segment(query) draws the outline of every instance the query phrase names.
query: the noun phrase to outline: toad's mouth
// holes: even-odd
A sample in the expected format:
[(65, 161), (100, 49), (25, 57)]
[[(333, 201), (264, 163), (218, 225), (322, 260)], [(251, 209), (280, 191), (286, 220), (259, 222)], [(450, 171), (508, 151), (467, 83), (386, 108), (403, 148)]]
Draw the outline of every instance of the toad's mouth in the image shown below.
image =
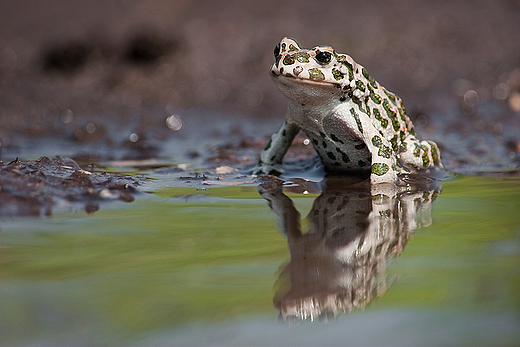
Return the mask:
[(333, 86), (336, 87), (340, 87), (341, 85), (342, 84), (332, 82), (322, 81), (306, 78), (301, 78), (290, 74), (288, 75), (283, 75), (279, 73), (272, 70), (271, 69), (270, 74), (273, 79), (277, 79), (281, 81), (290, 81), (295, 82), (301, 84), (305, 84), (315, 86), (329, 87)]

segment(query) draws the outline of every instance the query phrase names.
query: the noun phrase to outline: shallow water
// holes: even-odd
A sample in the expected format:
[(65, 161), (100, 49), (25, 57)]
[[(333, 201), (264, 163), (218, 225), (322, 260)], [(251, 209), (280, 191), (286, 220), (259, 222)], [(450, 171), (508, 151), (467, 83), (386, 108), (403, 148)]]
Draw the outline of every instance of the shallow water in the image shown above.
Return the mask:
[[(301, 241), (313, 236), (304, 230), (324, 227), (312, 217), (302, 219), (300, 236), (297, 223), (286, 222), (299, 217), (286, 201), (291, 201), (302, 216), (321, 216), (332, 202), (323, 198), (329, 190), (319, 185), (296, 183), (277, 190), (265, 185), (263, 190), (250, 183), (224, 186), (169, 182), (167, 176), (146, 184), (143, 190), (151, 192), (138, 195), (132, 204), (114, 203), (105, 205), (93, 215), (73, 211), (57, 213), (51, 218), (3, 220), (0, 227), (1, 258), (0, 307), (0, 345), (370, 345), (518, 345), (520, 336), (520, 179), (508, 177), (461, 177), (442, 183), (442, 194), (437, 186), (421, 192), (422, 207), (418, 209), (416, 196), (408, 201), (405, 194), (390, 201), (392, 211), (399, 211), (412, 201), (413, 212), (361, 226), (370, 211), (378, 211), (379, 206), (364, 187), (356, 191), (337, 187), (331, 191), (355, 208), (339, 220), (354, 219), (355, 234), (334, 242), (333, 253), (311, 250), (318, 260), (307, 263), (290, 238), (297, 234)], [(323, 314), (299, 314), (303, 320), (277, 312), (281, 296), (294, 302), (317, 293), (335, 295), (342, 308)], [(352, 244), (371, 244), (364, 228), (374, 233), (374, 258), (363, 258), (365, 250), (344, 250)], [(280, 206), (295, 215), (279, 225)], [(325, 244), (336, 237), (334, 233), (320, 238)], [(348, 214), (360, 211), (368, 213), (363, 217)], [(313, 270), (324, 271), (315, 277), (308, 275)], [(272, 210), (265, 201), (270, 198)], [(339, 266), (337, 254), (343, 257)], [(305, 312), (318, 312), (312, 307)], [(367, 281), (355, 285), (360, 278)]]

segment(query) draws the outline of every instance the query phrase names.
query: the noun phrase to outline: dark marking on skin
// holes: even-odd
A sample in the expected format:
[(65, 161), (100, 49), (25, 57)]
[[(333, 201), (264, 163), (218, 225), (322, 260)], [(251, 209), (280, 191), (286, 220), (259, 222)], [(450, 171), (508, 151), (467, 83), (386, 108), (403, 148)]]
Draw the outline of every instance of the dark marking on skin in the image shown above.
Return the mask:
[(350, 159), (347, 154), (343, 152), (340, 148), (336, 148), (336, 151), (340, 153), (342, 157), (343, 162), (346, 163), (350, 162)]
[(335, 155), (331, 152), (327, 152), (327, 156), (332, 160), (336, 160), (336, 159)]
[(319, 133), (322, 138), (326, 138), (326, 135), (322, 132)]
[(322, 146), (323, 148), (327, 148), (327, 143), (324, 141), (322, 141)]
[(347, 97), (346, 99), (346, 95), (345, 97), (344, 95), (340, 97), (339, 101), (343, 102), (346, 101)]
[(366, 148), (366, 144), (365, 143), (360, 143), (360, 144), (353, 146), (356, 148), (354, 149), (360, 150)]
[(364, 161), (360, 160), (358, 162), (358, 166), (361, 167), (365, 167), (366, 165), (366, 163)]
[(318, 146), (319, 143), (317, 139), (313, 138), (312, 141), (315, 146)]
[(272, 143), (272, 139), (270, 139), (266, 145), (264, 149), (264, 151), (269, 149), (270, 148)]
[(331, 134), (330, 136), (332, 140), (339, 143), (343, 144), (345, 143), (334, 134)]

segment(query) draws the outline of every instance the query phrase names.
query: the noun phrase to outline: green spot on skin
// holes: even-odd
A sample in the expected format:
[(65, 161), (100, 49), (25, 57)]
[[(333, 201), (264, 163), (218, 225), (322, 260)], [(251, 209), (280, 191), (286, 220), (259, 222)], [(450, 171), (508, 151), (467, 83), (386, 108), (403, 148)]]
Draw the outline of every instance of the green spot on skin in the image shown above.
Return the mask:
[(372, 144), (376, 147), (380, 148), (382, 145), (382, 140), (380, 136), (376, 135), (370, 140), (372, 140)]
[(294, 64), (295, 60), (293, 56), (290, 55), (286, 55), (283, 60), (284, 61), (282, 61), (284, 65), (290, 65)]
[(389, 170), (390, 169), (388, 165), (383, 163), (374, 163), (371, 168), (371, 172), (376, 175), (381, 176), (387, 173)]
[(398, 138), (396, 134), (390, 141), (390, 142), (392, 146), (393, 151), (396, 152), (397, 152), (398, 148), (397, 142)]
[(386, 129), (388, 125), (388, 120), (382, 117), (378, 109), (374, 108), (373, 111), (374, 116), (376, 120), (378, 120), (381, 124), (382, 128)]
[(272, 142), (272, 140), (271, 138), (265, 147), (264, 150), (268, 150), (271, 146)]
[(382, 146), (379, 151), (378, 154), (380, 156), (389, 159), (391, 157), (391, 153), (392, 153), (390, 148), (386, 146)]
[(356, 88), (362, 91), (363, 92), (364, 92), (366, 88), (365, 84), (361, 81), (360, 80), (356, 80)]
[(280, 51), (285, 51), (286, 49), (286, 44), (284, 43), (282, 43), (280, 49), (282, 50)]
[(387, 96), (392, 102), (395, 106), (397, 106), (396, 99), (395, 95), (394, 94), (389, 92), (385, 89), (384, 91)]
[(438, 165), (439, 161), (439, 154), (437, 150), (435, 145), (430, 142), (429, 141), (431, 148), (430, 146), (431, 151), (431, 155), (433, 160), (434, 165)]
[(333, 70), (332, 68), (332, 73), (334, 77), (336, 80), (340, 80), (344, 78), (344, 74), (339, 71), (338, 69), (334, 68)]
[(362, 75), (367, 79), (369, 79), (369, 75), (366, 69), (364, 68), (362, 68)]
[(370, 76), (368, 78), (369, 80), (369, 84), (373, 87), (371, 88), (377, 89), (377, 82)]
[(309, 78), (313, 80), (317, 80), (322, 81), (320, 80), (325, 80), (325, 77), (323, 73), (317, 68), (313, 68), (308, 70), (309, 76)]
[(359, 116), (355, 111), (354, 108), (351, 108), (350, 111), (354, 118), (356, 122), (358, 129), (362, 134), (363, 132), (363, 130)]
[(336, 58), (338, 62), (342, 63), (343, 64), (347, 67), (350, 81), (353, 80), (354, 76), (353, 75), (353, 66), (347, 61), (345, 56), (343, 55), (338, 55)]
[(390, 209), (386, 209), (388, 210), (380, 211), (379, 212), (380, 216), (384, 218), (390, 218), (392, 213)]
[(403, 122), (407, 123), (409, 121), (407, 121), (405, 112), (404, 108), (399, 108), (399, 113), (401, 118)]
[(303, 73), (303, 68), (300, 66), (296, 66), (293, 70), (294, 77), (295, 76), (299, 76), (302, 71)]
[(421, 145), (421, 147), (423, 150), (424, 151), (422, 156), (423, 166), (425, 167), (429, 166), (429, 162), (430, 162), (428, 154), (428, 147), (424, 145)]
[(308, 53), (302, 52), (298, 52), (293, 55), (295, 59), (299, 62), (304, 63), (308, 63), (309, 61), (309, 57), (310, 57)]
[(420, 157), (421, 147), (416, 143), (414, 143), (415, 148), (414, 149), (413, 153), (414, 157)]
[(385, 110), (392, 123), (392, 124), (394, 131), (398, 131), (400, 126), (396, 113), (391, 109), (389, 103), (387, 99), (384, 99), (383, 103), (383, 107)]
[(370, 94), (370, 97), (373, 102), (377, 104), (381, 104), (381, 102), (382, 100), (380, 96), (372, 91)]
[(290, 44), (289, 47), (289, 52), (298, 50), (298, 48), (292, 44)]

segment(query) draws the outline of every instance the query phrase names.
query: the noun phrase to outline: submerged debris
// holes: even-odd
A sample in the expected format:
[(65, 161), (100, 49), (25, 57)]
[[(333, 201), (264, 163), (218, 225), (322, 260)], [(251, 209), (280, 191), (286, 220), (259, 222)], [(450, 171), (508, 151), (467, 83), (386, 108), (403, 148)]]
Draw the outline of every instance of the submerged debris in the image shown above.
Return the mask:
[(72, 159), (57, 157), (51, 159), (44, 156), (35, 161), (23, 162), (17, 159), (8, 163), (0, 162), (0, 216), (38, 216), (43, 214), (49, 216), (56, 207), (70, 209), (78, 206), (90, 214), (99, 209), (98, 202), (104, 200), (120, 200), (128, 202), (134, 201), (135, 187), (140, 183), (132, 177), (113, 174), (85, 171)]

